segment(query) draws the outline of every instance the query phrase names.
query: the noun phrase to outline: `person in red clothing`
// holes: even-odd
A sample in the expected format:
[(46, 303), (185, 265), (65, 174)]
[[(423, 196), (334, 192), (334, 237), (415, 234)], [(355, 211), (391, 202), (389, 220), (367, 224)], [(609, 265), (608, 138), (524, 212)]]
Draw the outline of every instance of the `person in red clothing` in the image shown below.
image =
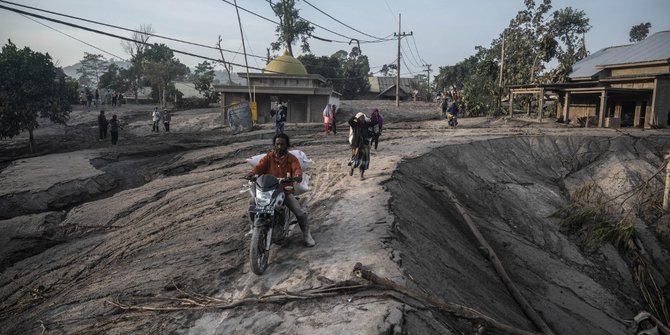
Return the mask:
[[(266, 174), (270, 174), (278, 178), (292, 177), (298, 182), (302, 182), (302, 170), (298, 158), (287, 151), (290, 144), (289, 136), (284, 133), (277, 133), (273, 139), (273, 150), (260, 160), (247, 176), (248, 177)], [(285, 190), (285, 204), (296, 217), (303, 234), (304, 241), (306, 246), (311, 247), (315, 245), (315, 241), (312, 237), (310, 232), (308, 219), (300, 204), (293, 194), (293, 189)]]

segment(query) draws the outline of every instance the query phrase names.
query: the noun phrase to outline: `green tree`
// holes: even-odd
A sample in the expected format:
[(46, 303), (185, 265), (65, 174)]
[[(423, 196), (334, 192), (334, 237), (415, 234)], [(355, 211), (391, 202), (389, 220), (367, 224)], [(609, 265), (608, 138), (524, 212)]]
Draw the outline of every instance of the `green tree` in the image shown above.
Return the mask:
[(558, 65), (549, 75), (550, 81), (555, 82), (565, 82), (575, 63), (587, 56), (584, 40), (584, 36), (590, 29), (589, 19), (586, 15), (584, 11), (576, 10), (571, 7), (567, 7), (553, 12), (553, 18), (549, 24), (552, 34), (560, 40), (557, 52)]
[(629, 41), (632, 42), (638, 42), (644, 40), (648, 35), (651, 27), (651, 23), (649, 22), (645, 22), (647, 23), (641, 23), (637, 25), (632, 26), (629, 33)]
[(180, 78), (189, 73), (188, 67), (181, 63), (178, 59), (174, 58), (173, 52), (165, 44), (154, 44), (144, 52), (143, 62), (142, 65), (145, 70), (145, 74), (152, 84), (157, 90), (158, 99), (164, 108), (167, 103), (168, 90), (173, 80)]
[(111, 63), (108, 67), (106, 72), (100, 76), (100, 81), (98, 87), (119, 92), (126, 92), (130, 86), (130, 82), (127, 77), (124, 73), (127, 70), (120, 68), (117, 64)]
[(272, 10), (279, 19), (281, 23), (275, 28), (278, 38), (276, 42), (271, 43), (272, 50), (277, 51), (281, 50), (282, 46), (286, 47), (289, 53), (293, 56), (292, 46), (299, 39), (301, 43), (301, 48), (303, 52), (309, 52), (310, 48), (308, 39), (315, 28), (299, 16), (299, 10), (295, 8), (295, 0), (280, 0), (274, 4), (270, 2)]
[(196, 66), (193, 77), (193, 82), (197, 90), (210, 102), (214, 101), (217, 96), (216, 92), (213, 91), (214, 73), (214, 67), (208, 61), (204, 61)]
[(317, 57), (312, 54), (306, 54), (298, 57), (298, 58), (305, 67), (308, 73), (321, 75), (326, 78), (328, 84), (335, 86), (339, 82), (342, 77), (342, 73), (343, 69), (341, 60), (339, 56), (323, 56)]
[(352, 49), (345, 61), (343, 62), (342, 83), (338, 90), (344, 99), (352, 99), (364, 93), (369, 89), (368, 74), (370, 71), (369, 61), (367, 56), (363, 55), (360, 49), (357, 46), (352, 48)]
[(68, 103), (73, 104), (78, 104), (79, 102), (79, 86), (78, 81), (73, 78), (69, 77), (66, 77), (65, 80), (67, 95), (67, 99)]
[(99, 83), (100, 77), (104, 72), (108, 65), (108, 63), (101, 54), (92, 54), (85, 52), (84, 58), (80, 61), (81, 67), (75, 71), (80, 74), (80, 84), (83, 86), (89, 86), (93, 88), (97, 88)]
[(64, 124), (69, 116), (69, 107), (65, 75), (61, 69), (55, 67), (49, 55), (36, 52), (27, 47), (19, 49), (9, 40), (0, 53), (0, 107), (0, 138), (11, 138), (25, 131), (29, 132), (30, 151), (34, 152), (34, 140), (33, 131), (39, 126), (38, 117), (48, 118), (55, 123)]
[(380, 70), (379, 72), (384, 76), (396, 76), (397, 72), (397, 64), (390, 63), (392, 64), (384, 64)]

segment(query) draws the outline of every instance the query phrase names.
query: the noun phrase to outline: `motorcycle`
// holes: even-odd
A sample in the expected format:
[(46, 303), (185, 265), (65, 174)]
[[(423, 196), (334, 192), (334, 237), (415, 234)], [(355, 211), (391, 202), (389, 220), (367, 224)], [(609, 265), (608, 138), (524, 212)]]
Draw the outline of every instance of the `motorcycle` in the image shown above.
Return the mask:
[(272, 244), (284, 245), (288, 240), (292, 218), (292, 213), (285, 204), (285, 195), (284, 190), (289, 190), (294, 187), (288, 184), (296, 181), (293, 177), (277, 178), (268, 174), (256, 177), (244, 178), (249, 180), (249, 191), (253, 199), (253, 204), (250, 204), (248, 211), (251, 226), (250, 261), (252, 271), (258, 275), (262, 275), (268, 266)]
[(456, 115), (448, 112), (447, 114), (448, 124), (451, 127), (456, 127), (457, 125), (458, 124)]

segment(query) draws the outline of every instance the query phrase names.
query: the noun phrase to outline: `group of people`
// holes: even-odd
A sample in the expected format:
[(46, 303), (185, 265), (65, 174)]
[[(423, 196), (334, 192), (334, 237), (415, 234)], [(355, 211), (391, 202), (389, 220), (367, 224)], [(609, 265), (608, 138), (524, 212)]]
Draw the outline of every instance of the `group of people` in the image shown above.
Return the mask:
[[(84, 91), (80, 91), (79, 100), (81, 106), (85, 108), (96, 107), (101, 105), (101, 94), (97, 88), (93, 93), (88, 88)], [(123, 95), (114, 91), (111, 94), (111, 106), (121, 105)], [(109, 103), (110, 93), (106, 93), (102, 100), (102, 104)]]
[(167, 109), (164, 109), (162, 113), (159, 110), (157, 106), (152, 113), (152, 132), (159, 132), (160, 124), (162, 119), (163, 126), (166, 132), (170, 132), (171, 115)]
[(103, 140), (107, 138), (107, 131), (109, 127), (111, 137), (111, 141), (112, 145), (116, 145), (118, 141), (119, 129), (122, 129), (116, 114), (113, 114), (111, 119), (109, 120), (106, 118), (104, 110), (101, 110), (98, 117), (99, 135), (99, 139)]

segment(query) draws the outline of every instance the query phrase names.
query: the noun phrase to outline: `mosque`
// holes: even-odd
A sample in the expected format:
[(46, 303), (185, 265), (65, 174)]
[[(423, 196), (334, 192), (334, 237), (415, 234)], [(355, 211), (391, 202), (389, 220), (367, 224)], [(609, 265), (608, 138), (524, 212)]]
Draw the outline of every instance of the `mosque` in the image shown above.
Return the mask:
[(329, 103), (339, 104), (339, 93), (335, 92), (323, 76), (316, 74), (309, 74), (302, 63), (285, 51), (283, 55), (272, 60), (261, 73), (238, 73), (239, 78), (247, 78), (249, 85), (214, 85), (214, 90), (220, 93), (221, 103), (224, 110), (229, 106), (245, 101), (255, 101), (257, 108), (257, 120), (258, 124), (274, 122), (269, 110), (279, 101), (285, 103), (288, 109), (287, 122), (301, 123), (306, 122), (322, 122), (322, 110)]

